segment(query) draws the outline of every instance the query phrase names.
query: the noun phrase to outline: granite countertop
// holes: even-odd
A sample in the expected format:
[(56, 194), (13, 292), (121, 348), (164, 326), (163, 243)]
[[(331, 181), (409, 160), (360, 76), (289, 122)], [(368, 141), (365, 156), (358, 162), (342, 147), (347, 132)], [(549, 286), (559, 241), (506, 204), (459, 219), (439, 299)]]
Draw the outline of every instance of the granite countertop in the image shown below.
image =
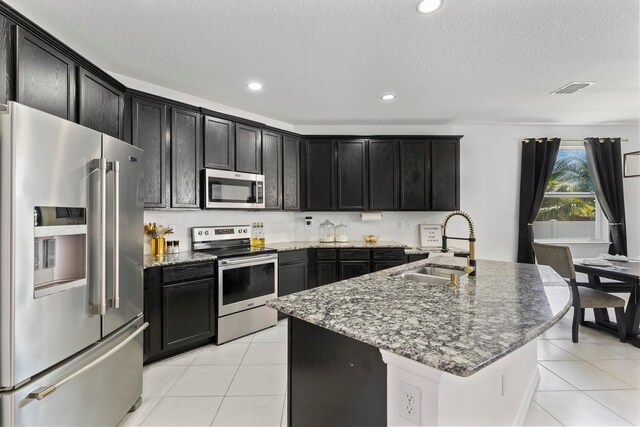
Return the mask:
[(201, 252), (183, 251), (177, 254), (168, 254), (152, 256), (152, 255), (145, 254), (143, 258), (143, 269), (149, 268), (170, 265), (193, 262), (198, 262), (211, 261), (216, 259), (216, 256)]
[(458, 286), (411, 281), (396, 277), (398, 273), (427, 265), (461, 269), (466, 261), (461, 258), (438, 256), (432, 258), (289, 295), (269, 301), (267, 305), (286, 314), (457, 376), (469, 376), (534, 339), (559, 321), (570, 308), (571, 301), (569, 288), (563, 279), (548, 266), (543, 266), (484, 260), (478, 260), (477, 277), (461, 276)]
[(311, 248), (406, 248), (406, 245), (395, 241), (379, 241), (374, 244), (366, 244), (363, 239), (358, 241), (338, 242), (324, 243), (317, 241), (297, 241), (273, 243), (267, 243), (266, 247), (272, 248), (281, 251), (297, 250)]

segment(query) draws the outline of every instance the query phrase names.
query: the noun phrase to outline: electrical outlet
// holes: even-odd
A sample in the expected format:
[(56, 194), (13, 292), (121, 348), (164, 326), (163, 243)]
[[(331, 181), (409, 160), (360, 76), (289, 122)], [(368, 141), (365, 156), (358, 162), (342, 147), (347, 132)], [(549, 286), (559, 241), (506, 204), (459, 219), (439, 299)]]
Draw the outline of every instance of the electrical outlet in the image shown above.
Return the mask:
[(421, 403), (421, 390), (414, 386), (400, 381), (399, 388), (400, 395), (399, 402), (400, 407), (399, 408), (401, 417), (402, 417), (416, 425), (420, 425), (421, 417), (420, 413)]

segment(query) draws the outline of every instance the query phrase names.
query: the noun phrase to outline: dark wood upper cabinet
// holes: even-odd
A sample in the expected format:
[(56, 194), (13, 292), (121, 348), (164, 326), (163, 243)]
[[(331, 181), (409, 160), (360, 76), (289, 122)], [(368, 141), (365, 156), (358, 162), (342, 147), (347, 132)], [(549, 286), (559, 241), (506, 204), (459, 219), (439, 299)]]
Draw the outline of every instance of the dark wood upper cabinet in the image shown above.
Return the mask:
[(282, 195), (282, 171), (283, 167), (282, 154), (282, 135), (271, 131), (263, 130), (262, 135), (262, 153), (263, 173), (265, 177), (264, 188), (265, 209), (282, 209)]
[(204, 116), (204, 167), (226, 170), (234, 170), (235, 164), (235, 123), (231, 121), (209, 116)]
[(132, 98), (131, 109), (132, 144), (144, 150), (143, 173), (143, 191), (145, 208), (165, 208), (169, 206), (170, 183), (167, 178), (170, 172), (169, 161), (169, 150), (167, 126), (167, 105), (142, 98)]
[(372, 210), (397, 210), (399, 203), (399, 189), (400, 185), (399, 180), (400, 175), (399, 170), (399, 142), (395, 140), (385, 139), (373, 139), (368, 141), (369, 171), (369, 208)]
[(441, 139), (431, 141), (431, 156), (432, 202), (431, 209), (435, 211), (445, 211), (460, 209), (460, 185), (459, 156), (459, 139)]
[(430, 140), (402, 140), (400, 144), (401, 195), (400, 202), (400, 206), (402, 210), (431, 210), (431, 196), (430, 192), (431, 188), (430, 151)]
[(336, 186), (335, 182), (336, 170), (335, 141), (330, 139), (311, 139), (306, 142), (306, 167), (305, 172), (306, 192), (306, 210), (315, 211), (331, 211), (336, 209)]
[(124, 94), (82, 68), (80, 68), (78, 73), (79, 81), (78, 92), (79, 103), (78, 118), (79, 124), (114, 137), (120, 139), (124, 137), (123, 119), (124, 115), (123, 111), (124, 107)]
[(235, 157), (236, 171), (250, 173), (261, 174), (262, 170), (262, 159), (261, 161), (262, 148), (261, 129), (255, 127), (237, 123), (236, 126)]
[(18, 27), (16, 41), (16, 59), (17, 63), (16, 76), (17, 87), (16, 94), (16, 101), (26, 105), (71, 121), (76, 121), (76, 64), (70, 59), (49, 45), (30, 33)]
[(339, 140), (337, 143), (337, 164), (338, 168), (337, 191), (338, 210), (366, 210), (368, 207), (367, 160), (367, 141), (363, 139), (356, 140)]
[(282, 194), (283, 200), (283, 210), (300, 210), (300, 178), (301, 173), (300, 156), (300, 146), (301, 142), (299, 138), (287, 135), (285, 135), (282, 142), (283, 146), (282, 152), (283, 166), (283, 178), (282, 182), (283, 186)]
[(173, 107), (171, 116), (171, 207), (178, 208), (199, 208), (199, 177), (202, 166), (201, 154), (202, 150), (202, 142), (201, 131), (202, 123), (200, 114), (196, 112)]
[(14, 90), (14, 68), (13, 37), (13, 26), (10, 20), (0, 14), (0, 103), (5, 104), (9, 101), (15, 99)]

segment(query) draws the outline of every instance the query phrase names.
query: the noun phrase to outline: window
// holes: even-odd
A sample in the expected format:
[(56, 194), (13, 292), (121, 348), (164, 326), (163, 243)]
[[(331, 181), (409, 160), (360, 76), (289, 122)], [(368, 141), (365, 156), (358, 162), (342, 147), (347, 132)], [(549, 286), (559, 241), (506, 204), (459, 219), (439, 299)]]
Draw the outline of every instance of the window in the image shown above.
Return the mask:
[(599, 239), (603, 236), (602, 225), (604, 223), (602, 214), (596, 199), (592, 180), (589, 171), (584, 147), (561, 147), (534, 225), (534, 232), (537, 239), (576, 240), (590, 239), (589, 240)]

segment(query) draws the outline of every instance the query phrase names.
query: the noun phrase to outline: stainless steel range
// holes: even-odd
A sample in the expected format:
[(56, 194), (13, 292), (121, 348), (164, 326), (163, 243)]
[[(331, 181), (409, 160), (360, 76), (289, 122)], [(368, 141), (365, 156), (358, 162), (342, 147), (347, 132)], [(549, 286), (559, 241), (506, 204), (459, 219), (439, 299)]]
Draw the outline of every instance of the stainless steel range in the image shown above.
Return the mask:
[(217, 308), (217, 324), (216, 343), (220, 344), (251, 333), (273, 326), (277, 323), (277, 311), (265, 306), (266, 301), (277, 297), (278, 269), (278, 259), (276, 250), (270, 248), (251, 246), (250, 241), (251, 227), (247, 225), (233, 226), (196, 227), (192, 229), (192, 250), (206, 252), (217, 256), (218, 299)]

